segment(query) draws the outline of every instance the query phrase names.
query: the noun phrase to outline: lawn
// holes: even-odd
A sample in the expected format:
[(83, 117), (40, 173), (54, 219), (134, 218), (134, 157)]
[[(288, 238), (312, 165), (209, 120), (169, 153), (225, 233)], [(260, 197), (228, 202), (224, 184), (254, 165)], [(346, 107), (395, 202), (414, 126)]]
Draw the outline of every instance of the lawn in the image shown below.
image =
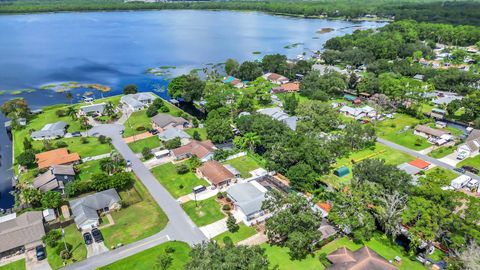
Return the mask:
[[(124, 126), (125, 126), (123, 137), (128, 137), (139, 134), (144, 133), (147, 129), (151, 128), (151, 122), (150, 118), (146, 115), (146, 110), (141, 110), (143, 111), (139, 111), (133, 112), (127, 120)], [(136, 129), (140, 128), (143, 127), (143, 129), (139, 130)]]
[[(326, 183), (338, 188), (342, 184), (349, 184), (352, 177), (352, 169), (353, 165), (352, 161), (357, 163), (365, 159), (372, 158), (383, 159), (388, 164), (397, 165), (414, 160), (415, 158), (405, 153), (386, 146), (376, 142), (375, 147), (366, 149), (350, 154), (348, 157), (340, 159), (333, 165), (332, 173), (322, 178), (322, 180)], [(333, 170), (347, 165), (351, 173), (342, 177), (338, 177), (333, 174)]]
[(205, 128), (189, 128), (191, 129), (186, 129), (185, 132), (191, 136), (193, 139), (193, 135), (196, 130), (199, 133), (201, 141), (202, 140), (207, 140), (207, 133)]
[(250, 171), (257, 169), (261, 167), (255, 160), (248, 155), (247, 155), (245, 156), (244, 156), (229, 160), (225, 162), (224, 163), (232, 166), (240, 172), (242, 178), (247, 178), (251, 177)]
[[(72, 246), (72, 258), (67, 261), (67, 265), (68, 264), (85, 259), (87, 255), (87, 251), (81, 233), (77, 229), (74, 223), (64, 228), (65, 234), (65, 238), (66, 242)], [(64, 246), (62, 239), (58, 243), (57, 247), (52, 248), (52, 247), (47, 246), (47, 255), (48, 261), (52, 269), (58, 269), (63, 267), (63, 261), (59, 255), (56, 251), (57, 249), (62, 250)]]
[(200, 185), (208, 186), (208, 183), (204, 180), (197, 177), (193, 172), (189, 172), (184, 174), (179, 174), (176, 172), (175, 165), (171, 163), (167, 163), (153, 168), (152, 171), (153, 174), (163, 187), (164, 187), (168, 190), (173, 197), (177, 198), (191, 193), (193, 187)]
[[(86, 137), (88, 141), (87, 143), (82, 143), (81, 137), (74, 137), (70, 138), (66, 138), (55, 140), (50, 141), (51, 145), (55, 147), (56, 142), (62, 141), (67, 143), (67, 147), (70, 153), (78, 153), (81, 158), (90, 157), (104, 154), (109, 153), (113, 150), (112, 145), (108, 143), (101, 144), (96, 137)], [(41, 150), (43, 147), (43, 141), (33, 141), (32, 144), (34, 149)]]
[(290, 257), (288, 253), (289, 249), (287, 247), (271, 246), (268, 244), (262, 244), (261, 247), (265, 249), (267, 255), (270, 262), (270, 266), (273, 267), (278, 264), (278, 270), (322, 270), (326, 268), (320, 263), (318, 256), (309, 256), (303, 260), (299, 261), (300, 260), (290, 260)]
[[(411, 149), (416, 150), (422, 150), (432, 145), (424, 138), (413, 134), (413, 130), (420, 121), (414, 118), (407, 115), (396, 113), (394, 119), (387, 119), (376, 123), (375, 128), (377, 132), (377, 136), (390, 141)], [(408, 125), (409, 129), (405, 130)]]
[(82, 163), (76, 166), (76, 167), (79, 171), (78, 175), (77, 173), (77, 178), (82, 181), (86, 181), (90, 180), (93, 174), (100, 173), (102, 172), (100, 165), (101, 159), (97, 160), (94, 160)]
[(235, 244), (252, 236), (256, 234), (257, 233), (255, 229), (256, 228), (246, 226), (245, 224), (241, 223), (239, 225), (239, 229), (236, 233), (232, 233), (228, 231), (221, 234), (213, 238), (216, 241), (220, 244), (223, 244), (223, 240), (226, 236), (230, 237), (234, 244)]
[(475, 168), (480, 170), (480, 155), (478, 155), (474, 157), (470, 157), (466, 159), (465, 159), (459, 163), (458, 162), (457, 167), (467, 166), (471, 166)]
[(459, 175), (456, 173), (450, 170), (439, 167), (435, 167), (431, 169), (430, 169), (425, 172), (425, 175), (429, 177), (433, 177), (441, 179), (444, 179), (449, 182), (447, 183), (449, 184), (451, 180), (452, 180), (458, 177)]
[(191, 249), (186, 243), (180, 242), (167, 242), (154, 247), (153, 247), (131, 256), (125, 258), (121, 260), (106, 266), (99, 268), (101, 270), (130, 270), (134, 269), (143, 270), (157, 269), (156, 263), (156, 259), (158, 255), (164, 253), (166, 248), (173, 248), (175, 251), (170, 255), (173, 259), (172, 263), (168, 269), (171, 270), (177, 270), (184, 269), (185, 264), (189, 261), (189, 253)]
[(454, 152), (456, 148), (455, 146), (443, 146), (445, 147), (440, 147), (430, 152), (428, 155), (434, 158), (442, 158)]
[(17, 261), (1, 266), (0, 265), (0, 270), (25, 270), (26, 268), (26, 263), (25, 259), (22, 259)]
[(222, 211), (219, 203), (216, 202), (216, 196), (208, 199), (200, 201), (196, 201), (198, 202), (198, 208), (195, 201), (190, 201), (181, 205), (184, 210), (190, 217), (194, 223), (198, 226), (204, 226), (212, 223), (222, 219), (226, 216)]
[[(166, 226), (168, 219), (165, 214), (151, 196), (141, 182), (137, 180), (134, 186), (131, 190), (119, 193), (125, 205), (122, 209), (111, 214), (115, 223), (113, 226), (108, 227), (101, 229), (103, 235), (105, 239), (105, 245), (109, 248), (119, 243), (128, 244), (150, 236), (161, 231)], [(106, 220), (106, 218), (102, 218), (102, 222)]]
[(146, 147), (150, 149), (152, 149), (160, 147), (161, 145), (160, 138), (159, 140), (158, 136), (153, 136), (133, 142), (129, 143), (128, 145), (133, 152), (136, 153), (141, 153), (144, 148)]

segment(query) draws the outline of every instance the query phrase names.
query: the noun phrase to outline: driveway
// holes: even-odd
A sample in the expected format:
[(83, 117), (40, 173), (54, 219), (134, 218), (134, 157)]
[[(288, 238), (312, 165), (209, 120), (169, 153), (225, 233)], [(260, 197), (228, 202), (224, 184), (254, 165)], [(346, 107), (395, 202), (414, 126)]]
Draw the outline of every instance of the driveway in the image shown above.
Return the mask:
[[(36, 253), (35, 249), (31, 249), (31, 250), (26, 251), (25, 258), (26, 256), (26, 269), (29, 270), (50, 270), (52, 269), (48, 263), (48, 262), (47, 258), (41, 261), (38, 261), (36, 257)], [(48, 253), (47, 256), (49, 255)]]
[(202, 227), (200, 227), (200, 230), (210, 239), (222, 233), (227, 231), (228, 229), (226, 224), (227, 218), (224, 218), (208, 225), (206, 225)]
[(87, 248), (87, 258), (95, 256), (106, 252), (110, 250), (105, 246), (105, 245), (103, 241), (99, 243), (94, 242), (91, 244), (86, 246)]

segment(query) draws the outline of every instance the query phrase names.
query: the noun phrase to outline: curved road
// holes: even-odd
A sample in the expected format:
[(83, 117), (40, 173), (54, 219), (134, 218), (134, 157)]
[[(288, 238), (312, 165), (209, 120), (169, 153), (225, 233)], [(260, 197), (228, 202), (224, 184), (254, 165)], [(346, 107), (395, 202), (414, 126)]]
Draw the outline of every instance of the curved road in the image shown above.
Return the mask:
[(208, 240), (207, 238), (191, 220), (178, 203), (170, 194), (156, 179), (135, 154), (131, 150), (123, 140), (120, 132), (125, 128), (121, 125), (115, 124), (97, 126), (88, 131), (88, 136), (95, 136), (104, 135), (110, 137), (115, 148), (125, 159), (131, 161), (131, 167), (134, 172), (146, 187), (154, 199), (166, 214), (169, 220), (165, 229), (154, 235), (125, 246), (119, 248), (64, 267), (63, 269), (82, 269), (89, 270), (104, 266), (162, 243), (172, 240), (182, 241), (192, 245)]

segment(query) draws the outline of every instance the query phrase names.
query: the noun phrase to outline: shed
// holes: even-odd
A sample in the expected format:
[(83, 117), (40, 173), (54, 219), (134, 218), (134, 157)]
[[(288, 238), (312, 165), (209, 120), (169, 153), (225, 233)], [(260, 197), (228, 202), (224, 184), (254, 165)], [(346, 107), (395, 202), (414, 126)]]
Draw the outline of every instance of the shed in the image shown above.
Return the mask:
[(341, 177), (348, 175), (350, 172), (349, 168), (345, 166), (341, 167), (335, 170), (334, 173), (336, 176)]
[(354, 97), (356, 96), (346, 94), (345, 96), (344, 94), (344, 99), (348, 101), (353, 101), (358, 97)]
[(48, 222), (52, 221), (56, 219), (56, 215), (54, 209), (48, 208), (50, 209), (44, 209), (42, 213), (44, 218), (46, 222)]

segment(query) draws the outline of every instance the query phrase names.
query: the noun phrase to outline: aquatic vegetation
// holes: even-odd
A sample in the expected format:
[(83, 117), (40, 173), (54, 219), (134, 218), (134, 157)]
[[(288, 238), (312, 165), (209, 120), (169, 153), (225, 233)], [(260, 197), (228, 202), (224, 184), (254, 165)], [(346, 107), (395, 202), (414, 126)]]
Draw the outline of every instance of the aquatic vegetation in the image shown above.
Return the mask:
[(251, 53), (255, 55), (261, 54), (261, 52), (259, 51), (255, 51)]
[(61, 83), (53, 83), (41, 86), (40, 89), (47, 90), (53, 90), (59, 93), (65, 92), (74, 89), (82, 88), (89, 89), (93, 89), (104, 92), (107, 92), (111, 90), (111, 87), (99, 84), (89, 84), (74, 82), (63, 82)]
[(174, 66), (159, 66), (161, 67), (152, 68), (148, 68), (145, 73), (150, 74), (157, 76), (167, 76), (171, 75), (171, 70), (176, 69), (176, 67)]
[(295, 48), (299, 46), (304, 44), (305, 43), (297, 42), (299, 43), (288, 44), (290, 45), (285, 45), (284, 48), (287, 49)]
[(316, 33), (321, 34), (328, 33), (333, 31), (336, 29), (330, 28), (321, 28), (320, 30), (316, 31)]

